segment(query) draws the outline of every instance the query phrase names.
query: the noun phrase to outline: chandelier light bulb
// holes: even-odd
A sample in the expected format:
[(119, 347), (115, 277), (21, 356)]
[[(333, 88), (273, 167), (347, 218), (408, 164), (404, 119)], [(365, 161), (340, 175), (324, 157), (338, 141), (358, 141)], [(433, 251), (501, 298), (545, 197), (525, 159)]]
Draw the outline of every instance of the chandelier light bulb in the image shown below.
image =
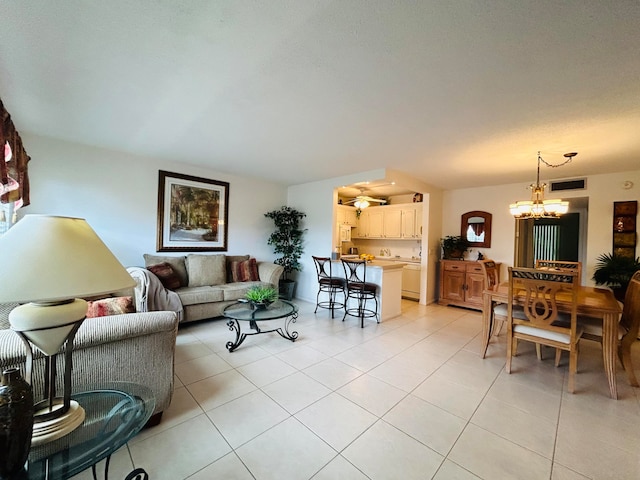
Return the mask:
[(540, 152), (538, 152), (537, 181), (529, 186), (531, 193), (531, 201), (518, 201), (509, 205), (510, 213), (516, 218), (556, 218), (568, 212), (569, 202), (558, 199), (544, 200), (544, 192), (547, 185), (544, 183), (540, 184), (540, 161), (551, 167), (558, 167), (570, 162), (577, 152), (573, 152), (564, 154), (565, 162), (557, 165), (552, 165), (548, 163), (541, 157)]

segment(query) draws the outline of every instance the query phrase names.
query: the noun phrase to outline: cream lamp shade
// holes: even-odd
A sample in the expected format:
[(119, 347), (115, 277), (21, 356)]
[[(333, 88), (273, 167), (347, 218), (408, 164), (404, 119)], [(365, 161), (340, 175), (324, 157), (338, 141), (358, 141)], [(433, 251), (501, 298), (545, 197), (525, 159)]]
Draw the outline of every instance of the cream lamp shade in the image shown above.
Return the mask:
[(16, 302), (24, 304), (13, 309), (9, 315), (10, 326), (22, 339), (27, 349), (26, 379), (31, 384), (34, 359), (32, 344), (47, 356), (45, 372), (43, 400), (34, 404), (34, 420), (32, 445), (46, 443), (69, 433), (84, 421), (85, 411), (71, 396), (72, 347), (64, 350), (64, 366), (63, 397), (56, 396), (57, 355), (65, 343), (71, 346), (78, 330), (86, 315), (87, 303), (81, 298), (109, 293), (134, 286), (134, 280), (84, 219), (41, 215), (27, 215), (0, 239), (0, 302)]
[(84, 219), (67, 217), (39, 215), (27, 215), (0, 238), (0, 263), (2, 271), (0, 275), (0, 302), (34, 302), (38, 303), (55, 302), (81, 297), (89, 297), (108, 293), (134, 286), (135, 281)]

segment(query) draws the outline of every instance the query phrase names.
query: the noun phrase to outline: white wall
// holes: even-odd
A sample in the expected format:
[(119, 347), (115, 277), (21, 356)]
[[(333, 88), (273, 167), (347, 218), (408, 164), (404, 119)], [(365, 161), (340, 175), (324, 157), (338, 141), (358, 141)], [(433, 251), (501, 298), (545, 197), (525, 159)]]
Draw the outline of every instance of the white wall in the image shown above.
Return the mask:
[(321, 181), (291, 186), (288, 190), (288, 205), (305, 213), (304, 227), (308, 229), (304, 237), (304, 253), (301, 259), (302, 270), (296, 274), (297, 284), (296, 297), (315, 303), (317, 291), (317, 281), (315, 268), (311, 256), (329, 256), (335, 249), (335, 236), (334, 227), (338, 221), (334, 207), (337, 203), (337, 194), (335, 189), (340, 186), (350, 184), (367, 179), (375, 179), (384, 178), (384, 170), (379, 170), (356, 175), (339, 177)]
[[(429, 257), (429, 251), (433, 249), (433, 244), (440, 236), (441, 212), (441, 192), (410, 177), (391, 170), (376, 170), (352, 175), (337, 177), (321, 181), (292, 186), (288, 189), (288, 205), (306, 213), (305, 226), (309, 230), (305, 236), (304, 254), (301, 260), (304, 269), (296, 275), (298, 282), (296, 297), (309, 301), (315, 302), (318, 287), (315, 269), (311, 256), (329, 256), (335, 248), (334, 241), (337, 234), (335, 230), (337, 223), (336, 211), (337, 197), (336, 188), (358, 182), (380, 180), (395, 181), (397, 185), (419, 192), (424, 193), (423, 236), (430, 247), (423, 249), (423, 265), (427, 266), (423, 273), (425, 286), (421, 300), (424, 304), (425, 299), (432, 299), (435, 291), (435, 260)], [(432, 229), (428, 222), (429, 215), (433, 215), (435, 225)], [(433, 212), (434, 207), (437, 211)]]
[(228, 251), (213, 253), (250, 254), (260, 260), (272, 261), (275, 257), (271, 246), (267, 245), (267, 238), (274, 228), (272, 221), (263, 214), (286, 204), (286, 187), (257, 178), (239, 177), (178, 162), (162, 161), (25, 134), (21, 134), (26, 149), (30, 156), (29, 171), (31, 190), (31, 205), (22, 209), (20, 215), (31, 213), (53, 214), (85, 218), (124, 266), (143, 265), (143, 253), (156, 253), (158, 171), (163, 170), (229, 182), (229, 228)]
[[(514, 243), (515, 221), (509, 212), (508, 205), (514, 201), (527, 199), (530, 193), (525, 184), (511, 184), (498, 186), (463, 189), (448, 191), (444, 193), (442, 236), (460, 234), (461, 214), (473, 210), (492, 212), (492, 245), (489, 249), (479, 248), (485, 256), (503, 263), (501, 278), (506, 278), (506, 267), (514, 264)], [(584, 267), (586, 284), (594, 284), (591, 280), (597, 257), (603, 253), (611, 253), (612, 247), (613, 201), (639, 200), (640, 194), (640, 170), (610, 174), (595, 175), (587, 177), (587, 189), (561, 193), (561, 197), (571, 202), (571, 198), (584, 197), (589, 198), (585, 263)], [(625, 181), (632, 181), (634, 185), (631, 189), (622, 188)], [(467, 254), (470, 259), (476, 259), (478, 248)]]
[[(263, 214), (286, 204), (307, 213), (302, 225), (307, 229), (297, 297), (314, 302), (317, 286), (311, 255), (328, 255), (334, 250), (336, 187), (361, 181), (396, 177), (399, 184), (408, 181), (397, 172), (378, 170), (289, 187), (264, 181), (258, 178), (240, 177), (179, 162), (162, 161), (25, 134), (20, 134), (30, 156), (31, 205), (22, 209), (19, 214), (40, 213), (84, 217), (124, 265), (142, 265), (142, 254), (156, 252), (158, 169), (230, 182), (228, 254), (250, 254), (261, 260), (273, 260), (275, 256), (266, 241), (274, 226)], [(514, 221), (508, 210), (508, 203), (528, 197), (525, 183), (496, 186), (455, 190), (443, 192), (428, 187), (406, 185), (424, 193), (423, 262), (426, 288), (424, 301), (432, 301), (436, 286), (435, 277), (436, 263), (439, 253), (439, 240), (443, 235), (459, 235), (461, 214), (471, 210), (484, 210), (493, 214), (491, 249), (481, 249), (485, 255), (505, 264), (512, 265), (514, 253)], [(637, 200), (640, 195), (640, 170), (627, 172), (589, 176), (586, 191), (564, 192), (563, 198), (589, 197), (585, 275), (590, 280), (597, 256), (611, 251), (613, 201)], [(624, 181), (633, 181), (632, 189), (623, 189)]]

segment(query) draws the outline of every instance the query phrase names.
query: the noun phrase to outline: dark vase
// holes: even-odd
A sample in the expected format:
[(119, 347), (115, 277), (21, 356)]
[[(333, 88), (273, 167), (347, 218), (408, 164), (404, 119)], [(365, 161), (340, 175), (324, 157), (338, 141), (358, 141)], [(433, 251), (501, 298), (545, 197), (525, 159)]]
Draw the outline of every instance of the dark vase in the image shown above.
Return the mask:
[(34, 412), (32, 388), (21, 376), (18, 368), (12, 368), (3, 371), (0, 387), (0, 453), (0, 479), (5, 480), (20, 478), (29, 454), (33, 429), (33, 416)]

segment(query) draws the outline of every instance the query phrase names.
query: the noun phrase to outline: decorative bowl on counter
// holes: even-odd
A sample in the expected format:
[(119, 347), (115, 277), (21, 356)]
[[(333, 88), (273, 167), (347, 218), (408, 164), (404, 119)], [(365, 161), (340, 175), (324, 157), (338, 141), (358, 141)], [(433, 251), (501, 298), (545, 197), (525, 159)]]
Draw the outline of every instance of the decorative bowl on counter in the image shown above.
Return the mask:
[(360, 254), (360, 258), (366, 261), (366, 262), (370, 262), (375, 259), (375, 256), (371, 254), (367, 254), (363, 253), (364, 254)]

